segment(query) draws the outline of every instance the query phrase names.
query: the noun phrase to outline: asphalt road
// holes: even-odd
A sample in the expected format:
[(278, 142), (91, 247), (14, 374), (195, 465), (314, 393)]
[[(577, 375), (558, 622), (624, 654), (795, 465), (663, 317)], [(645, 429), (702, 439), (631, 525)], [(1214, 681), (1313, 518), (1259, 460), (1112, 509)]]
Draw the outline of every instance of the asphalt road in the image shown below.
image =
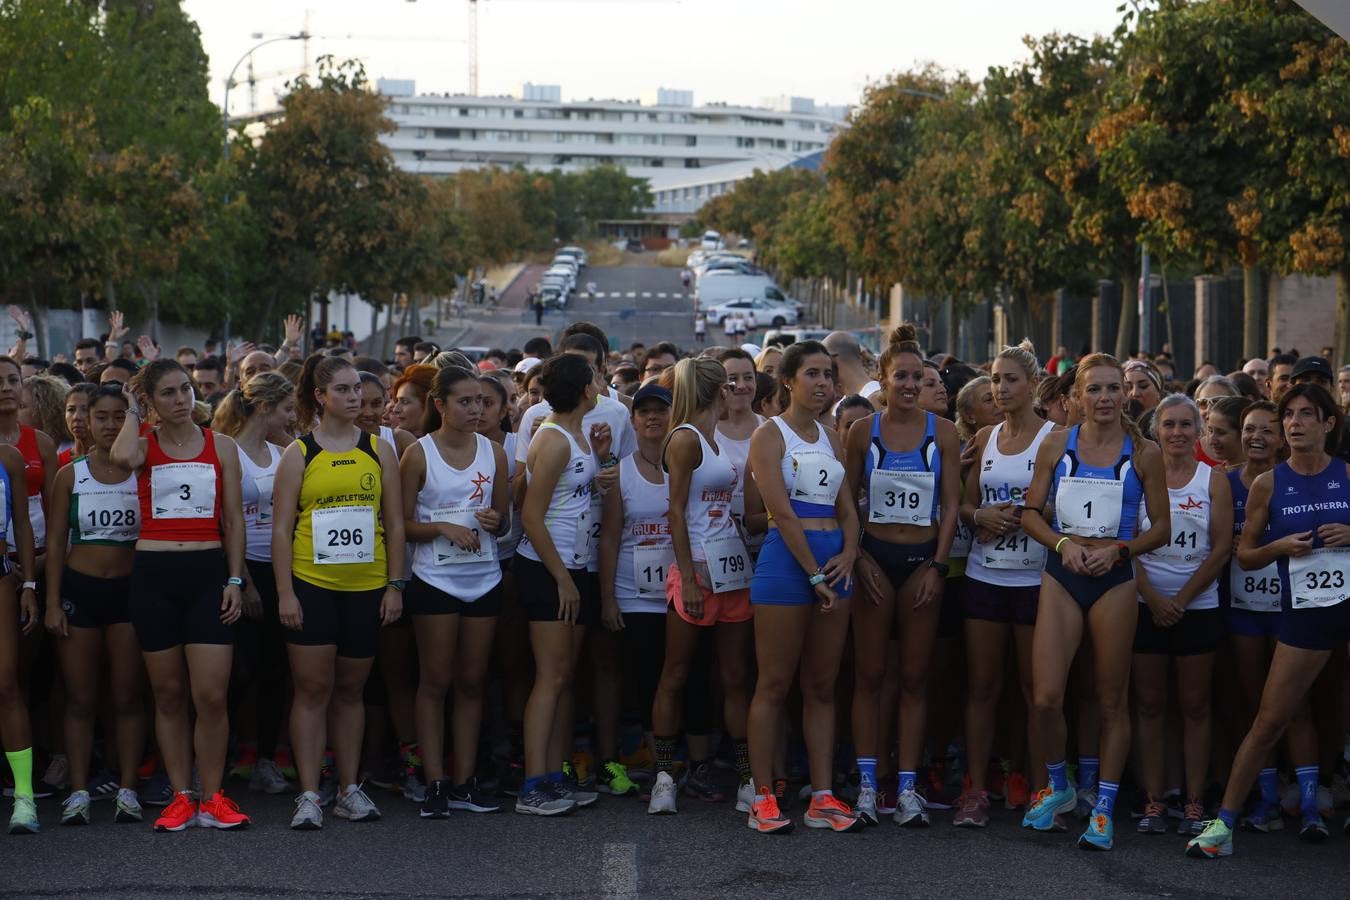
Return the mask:
[[(497, 309), (473, 308), (466, 310), (463, 323), (468, 330), (457, 343), (468, 346), (521, 347), (528, 338), (541, 334), (552, 339), (574, 320), (594, 321), (611, 337), (611, 346), (624, 349), (639, 341), (649, 346), (661, 340), (672, 340), (683, 348), (693, 348), (693, 301), (681, 285), (678, 269), (641, 264), (640, 258), (632, 265), (617, 267), (588, 267), (580, 272), (579, 289), (565, 310), (545, 312), (542, 327), (535, 327), (534, 313), (525, 307), (525, 290), (537, 282), (545, 267), (528, 267), (502, 295)], [(587, 281), (595, 281), (597, 298), (589, 301), (584, 294)], [(725, 342), (724, 336), (714, 327), (709, 328), (708, 340), (713, 343)]]
[(602, 796), (597, 806), (555, 819), (457, 813), (446, 821), (420, 820), (412, 803), (379, 791), (373, 795), (386, 815), (379, 823), (353, 824), (328, 816), (322, 832), (290, 832), (290, 797), (253, 795), (241, 787), (234, 794), (257, 824), (233, 833), (194, 829), (178, 834), (155, 834), (148, 825), (113, 825), (111, 804), (95, 803), (96, 824), (87, 828), (60, 828), (56, 799), (39, 802), (45, 832), (34, 837), (0, 837), (0, 897), (285, 897), (289, 898), (428, 897), (652, 898), (781, 897), (1009, 897), (1052, 898), (1174, 896), (1194, 898), (1291, 896), (1294, 892), (1343, 897), (1350, 868), (1350, 840), (1337, 835), (1321, 846), (1302, 845), (1292, 833), (1240, 837), (1234, 857), (1217, 861), (1186, 860), (1179, 835), (1139, 837), (1127, 816), (1120, 819), (1116, 851), (1105, 853), (1080, 851), (1073, 845), (1078, 831), (1046, 836), (1020, 830), (1017, 814), (997, 810), (988, 830), (955, 830), (941, 812), (928, 830), (901, 830), (888, 822), (862, 833), (841, 835), (798, 827), (789, 835), (761, 836), (748, 830), (730, 803), (707, 805), (685, 798), (677, 817), (649, 817), (639, 801)]

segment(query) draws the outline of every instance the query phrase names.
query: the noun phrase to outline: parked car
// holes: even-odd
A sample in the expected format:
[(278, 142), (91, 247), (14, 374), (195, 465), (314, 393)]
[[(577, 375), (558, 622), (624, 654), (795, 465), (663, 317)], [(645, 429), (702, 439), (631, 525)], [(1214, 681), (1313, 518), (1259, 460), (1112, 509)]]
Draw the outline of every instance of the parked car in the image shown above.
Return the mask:
[(628, 237), (624, 243), (623, 249), (629, 252), (643, 252), (645, 248), (640, 239), (636, 237)]
[(477, 363), (485, 357), (490, 348), (486, 346), (456, 346), (454, 349), (462, 353), (473, 362)]
[(702, 309), (708, 321), (722, 325), (725, 320), (738, 312), (742, 314), (753, 311), (757, 325), (767, 325), (777, 328), (796, 324), (798, 317), (796, 309), (789, 304), (773, 303), (761, 298), (740, 298)]
[(542, 285), (539, 294), (543, 306), (547, 309), (562, 309), (566, 307), (568, 298), (567, 294), (560, 286), (554, 285)]
[(717, 250), (724, 249), (725, 245), (719, 232), (712, 230), (707, 230), (703, 236), (701, 241), (701, 245), (704, 250)]
[(561, 248), (556, 252), (555, 257), (568, 256), (575, 260), (579, 268), (585, 268), (588, 263), (588, 257), (586, 252), (583, 248), (575, 246), (566, 246)]
[(831, 332), (827, 329), (809, 328), (773, 328), (765, 332), (761, 346), (767, 347), (774, 344), (785, 346), (792, 343), (810, 340), (821, 341)]

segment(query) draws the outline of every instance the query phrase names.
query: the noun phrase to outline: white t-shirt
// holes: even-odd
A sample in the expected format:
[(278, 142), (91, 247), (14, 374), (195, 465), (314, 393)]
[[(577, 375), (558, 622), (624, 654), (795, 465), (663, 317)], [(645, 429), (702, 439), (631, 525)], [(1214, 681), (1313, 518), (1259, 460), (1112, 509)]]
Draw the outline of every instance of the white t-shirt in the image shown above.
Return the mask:
[[(604, 395), (597, 395), (595, 406), (583, 416), (583, 428), (588, 437), (590, 426), (601, 423), (609, 425), (612, 437), (612, 452), (619, 461), (636, 452), (636, 436), (631, 424), (628, 409), (620, 402)], [(531, 439), (535, 430), (535, 422), (552, 412), (551, 406), (544, 400), (528, 408), (523, 415), (517, 431), (515, 458), (520, 463), (526, 462)]]

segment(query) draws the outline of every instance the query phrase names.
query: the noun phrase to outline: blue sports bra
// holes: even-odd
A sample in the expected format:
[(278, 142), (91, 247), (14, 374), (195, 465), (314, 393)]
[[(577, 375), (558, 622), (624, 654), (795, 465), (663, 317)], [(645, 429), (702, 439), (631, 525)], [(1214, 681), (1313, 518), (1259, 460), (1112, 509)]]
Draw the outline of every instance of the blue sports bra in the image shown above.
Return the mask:
[[(1081, 426), (1074, 426), (1069, 433), (1064, 453), (1056, 466), (1051, 494), (1055, 504), (1055, 529), (1063, 533), (1089, 537), (1109, 537), (1121, 540), (1131, 539), (1135, 535), (1140, 504), (1143, 498), (1143, 486), (1132, 464), (1133, 442), (1130, 435), (1126, 433), (1118, 461), (1111, 467), (1095, 467), (1082, 462), (1078, 455), (1078, 442)], [(1094, 481), (1114, 483), (1114, 487), (1092, 485)]]
[[(877, 469), (887, 471), (932, 472), (934, 485), (941, 485), (941, 457), (936, 438), (935, 414), (927, 412), (924, 436), (917, 448), (907, 451), (891, 451), (884, 446), (881, 434), (881, 413), (873, 415), (871, 442), (864, 464), (863, 482), (870, 485), (872, 472)], [(939, 493), (934, 490), (930, 515), (935, 522), (939, 516)]]

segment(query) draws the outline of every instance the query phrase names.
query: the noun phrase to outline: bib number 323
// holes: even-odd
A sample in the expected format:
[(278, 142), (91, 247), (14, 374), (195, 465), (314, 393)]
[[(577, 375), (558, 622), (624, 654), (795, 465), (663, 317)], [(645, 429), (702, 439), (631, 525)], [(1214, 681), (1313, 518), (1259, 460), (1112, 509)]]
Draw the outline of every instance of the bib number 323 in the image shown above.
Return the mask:
[(1350, 548), (1324, 547), (1312, 551), (1305, 556), (1289, 558), (1291, 600), (1293, 608), (1326, 607), (1337, 605), (1350, 597)]

